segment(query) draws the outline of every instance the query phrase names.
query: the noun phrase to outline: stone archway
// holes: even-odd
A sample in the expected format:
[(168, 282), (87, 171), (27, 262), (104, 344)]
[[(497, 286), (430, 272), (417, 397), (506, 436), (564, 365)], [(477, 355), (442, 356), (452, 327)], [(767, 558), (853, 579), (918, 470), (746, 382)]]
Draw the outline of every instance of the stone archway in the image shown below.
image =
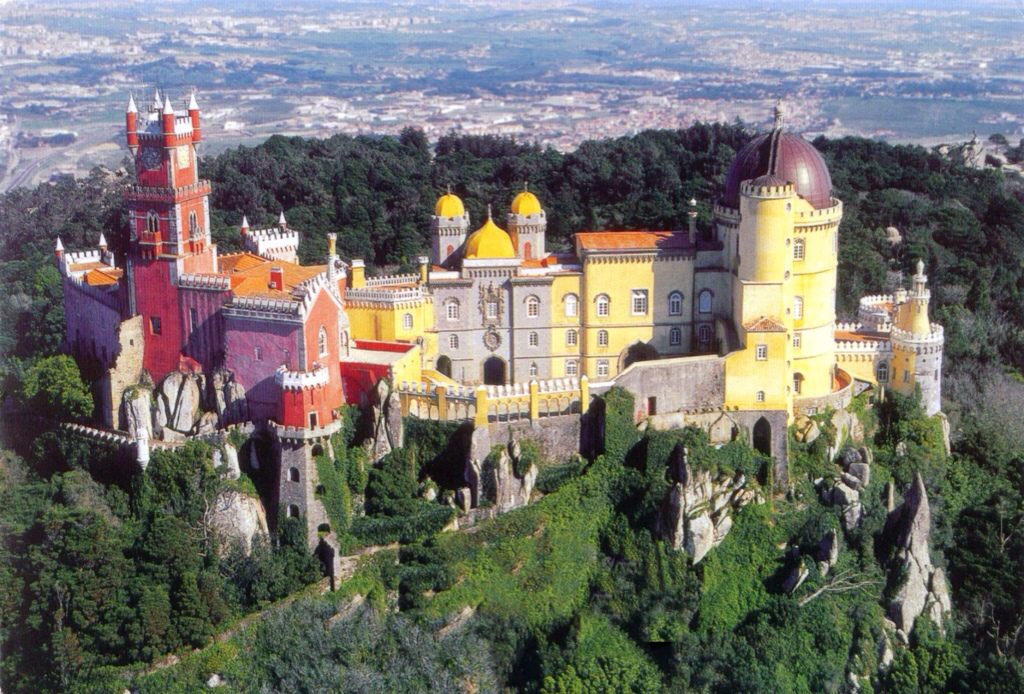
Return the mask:
[(772, 434), (771, 425), (764, 416), (758, 419), (753, 428), (752, 445), (758, 451), (769, 457), (772, 455)]
[(657, 359), (659, 355), (656, 349), (652, 345), (638, 341), (630, 345), (620, 353), (619, 358), (618, 370), (620, 372), (635, 362), (645, 361)]
[(506, 381), (506, 364), (502, 359), (496, 356), (492, 356), (483, 362), (483, 380), (486, 385), (504, 385)]

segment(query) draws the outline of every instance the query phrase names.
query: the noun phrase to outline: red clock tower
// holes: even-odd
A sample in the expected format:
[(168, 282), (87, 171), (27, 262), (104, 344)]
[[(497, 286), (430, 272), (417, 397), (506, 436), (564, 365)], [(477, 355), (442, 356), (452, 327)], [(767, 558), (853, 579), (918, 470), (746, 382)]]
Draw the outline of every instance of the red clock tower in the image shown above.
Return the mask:
[(132, 97), (126, 110), (126, 136), (128, 148), (134, 154), (137, 182), (125, 193), (130, 221), (130, 246), (128, 262), (128, 306), (130, 314), (142, 316), (145, 336), (144, 366), (156, 381), (178, 367), (183, 345), (194, 326), (187, 325), (188, 315), (182, 315), (178, 298), (178, 280), (183, 274), (216, 273), (216, 247), (211, 243), (209, 213), (210, 182), (199, 178), (195, 147), (201, 141), (200, 113), (194, 94), (190, 98), (186, 115), (176, 115), (168, 96), (161, 103), (159, 91), (144, 119), (140, 115)]

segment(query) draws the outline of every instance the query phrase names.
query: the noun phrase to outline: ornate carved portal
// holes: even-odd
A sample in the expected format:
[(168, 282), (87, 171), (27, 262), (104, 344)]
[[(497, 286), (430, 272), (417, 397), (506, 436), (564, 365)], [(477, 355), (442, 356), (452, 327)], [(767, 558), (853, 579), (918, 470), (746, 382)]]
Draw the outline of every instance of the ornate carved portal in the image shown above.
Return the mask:
[(486, 286), (480, 285), (479, 308), (485, 326), (496, 326), (501, 324), (501, 318), (504, 312), (504, 293), (501, 288), (492, 283)]

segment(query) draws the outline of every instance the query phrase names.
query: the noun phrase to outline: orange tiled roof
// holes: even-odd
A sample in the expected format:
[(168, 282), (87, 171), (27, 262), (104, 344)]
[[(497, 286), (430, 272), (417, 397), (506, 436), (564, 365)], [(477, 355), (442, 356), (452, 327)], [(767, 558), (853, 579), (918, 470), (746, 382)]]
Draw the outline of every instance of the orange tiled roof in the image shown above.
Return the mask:
[(84, 277), (86, 283), (91, 286), (107, 286), (116, 284), (123, 275), (123, 271), (117, 268), (105, 266), (87, 271)]
[(667, 250), (681, 249), (688, 246), (687, 234), (683, 232), (663, 231), (606, 231), (602, 232), (581, 232), (576, 234), (577, 241), (581, 249), (594, 251)]
[(785, 332), (786, 328), (782, 323), (775, 319), (766, 316), (762, 316), (757, 319), (744, 324), (744, 329), (749, 332)]
[[(219, 271), (230, 276), (232, 292), (236, 296), (264, 296), (270, 298), (290, 298), (290, 292), (295, 286), (320, 274), (326, 269), (326, 265), (303, 266), (279, 260), (268, 260), (250, 253), (240, 253), (222, 256), (218, 259)], [(270, 273), (272, 268), (281, 268), (283, 275), (283, 290), (270, 289)]]
[(886, 339), (886, 334), (870, 331), (851, 331), (837, 330), (834, 334), (835, 340), (840, 341), (862, 342), (873, 341), (878, 341)]

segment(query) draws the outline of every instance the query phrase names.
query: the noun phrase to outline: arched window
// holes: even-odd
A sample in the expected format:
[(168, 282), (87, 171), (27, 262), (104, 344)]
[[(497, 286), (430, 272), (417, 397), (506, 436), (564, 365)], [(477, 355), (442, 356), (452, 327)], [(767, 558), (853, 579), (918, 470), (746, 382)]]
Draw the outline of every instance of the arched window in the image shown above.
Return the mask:
[(566, 346), (576, 346), (578, 343), (578, 334), (576, 330), (571, 329), (566, 332)]
[(677, 291), (673, 291), (668, 298), (669, 315), (677, 316), (682, 314), (682, 309), (683, 297), (681, 293)]
[(288, 510), (287, 514), (289, 518), (298, 518), (300, 514), (299, 508), (296, 504), (292, 504), (288, 506)]
[(195, 211), (191, 211), (189, 215), (189, 237), (194, 238), (199, 237), (200, 233), (198, 221)]
[(413, 317), (411, 313), (405, 313), (403, 317), (403, 328), (407, 330), (411, 330), (414, 324)]
[(289, 482), (300, 482), (300, 474), (298, 468), (292, 466), (289, 470)]
[(669, 338), (670, 345), (675, 346), (681, 345), (681, 329), (677, 327), (673, 327), (670, 331), (670, 340)]
[(794, 260), (800, 261), (804, 260), (805, 254), (805, 240), (800, 238), (799, 238), (794, 241), (793, 250), (793, 256)]
[(529, 376), (534, 377), (538, 376), (538, 366), (535, 362), (530, 364), (529, 369)]
[(804, 379), (804, 375), (798, 372), (794, 373), (793, 380), (793, 385), (794, 393), (798, 395), (802, 393), (802, 386)]
[(524, 245), (524, 250), (523, 255), (524, 259), (532, 259), (532, 246), (530, 242), (526, 242)]
[(798, 320), (803, 318), (804, 308), (803, 299), (799, 296), (795, 296), (793, 304), (793, 317)]
[(889, 366), (887, 362), (883, 361), (877, 365), (876, 373), (877, 381), (880, 383), (884, 383), (888, 382), (889, 378)]
[(698, 340), (702, 348), (706, 348), (709, 347), (712, 339), (712, 329), (710, 325), (703, 324), (698, 327)]
[(460, 314), (460, 306), (458, 301), (454, 299), (451, 299), (446, 302), (446, 315), (448, 320), (455, 321), (459, 320)]
[(704, 314), (708, 314), (712, 312), (712, 307), (713, 293), (707, 289), (703, 289), (698, 296), (698, 312)]
[(597, 334), (597, 343), (599, 347), (607, 347), (609, 343), (609, 334), (607, 330), (599, 330)]
[(597, 317), (607, 317), (610, 313), (610, 300), (607, 294), (600, 294), (595, 299), (596, 311)]
[(609, 374), (609, 363), (607, 359), (602, 359), (597, 361), (597, 376), (607, 377)]
[(765, 393), (762, 389), (762, 391), (758, 391), (757, 390), (755, 400), (756, 398), (756, 402), (761, 403), (765, 402)]
[(567, 294), (564, 298), (564, 313), (566, 317), (574, 317), (578, 315), (578, 297), (574, 294)]
[(449, 336), (449, 348), (452, 350), (457, 350), (459, 347), (459, 337), (456, 333)]
[(150, 210), (147, 214), (147, 231), (150, 233), (155, 233), (159, 231), (159, 218), (156, 212)]
[(328, 345), (327, 332), (324, 326), (321, 326), (318, 333), (318, 353), (322, 356), (326, 355), (328, 351)]
[(257, 346), (254, 349), (254, 357), (256, 361), (262, 361), (262, 352), (261, 347)]
[(539, 346), (539, 334), (533, 331), (528, 334), (528, 343), (530, 347), (535, 347)]
[(565, 372), (567, 376), (578, 376), (578, 362), (575, 360), (566, 360), (565, 365)]
[(535, 318), (539, 316), (540, 312), (540, 300), (536, 295), (532, 295), (526, 298), (527, 315), (528, 317)]

